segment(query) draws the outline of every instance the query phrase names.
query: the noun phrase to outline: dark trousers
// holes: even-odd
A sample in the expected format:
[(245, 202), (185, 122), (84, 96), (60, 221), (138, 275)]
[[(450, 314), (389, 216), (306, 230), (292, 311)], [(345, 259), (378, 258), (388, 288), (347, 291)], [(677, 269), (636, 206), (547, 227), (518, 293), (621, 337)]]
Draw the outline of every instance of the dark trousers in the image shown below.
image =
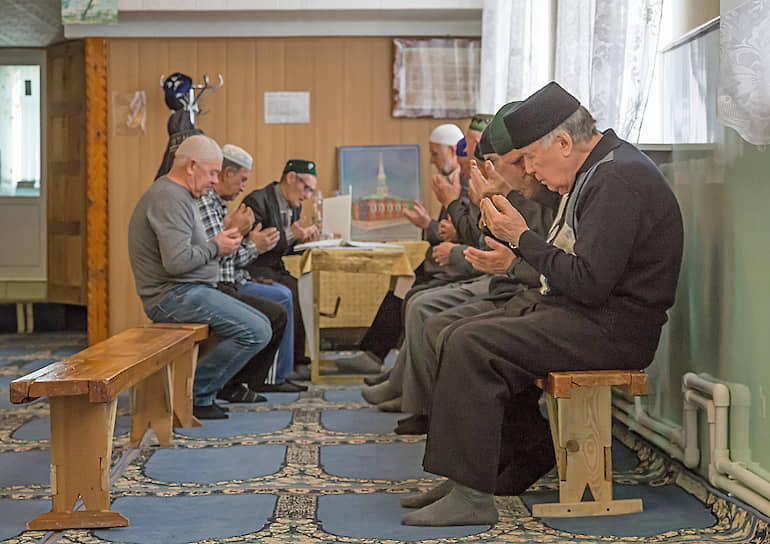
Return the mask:
[(396, 296), (392, 291), (388, 291), (380, 305), (373, 321), (359, 345), (361, 350), (371, 352), (381, 360), (383, 360), (391, 350), (400, 346), (405, 321), (404, 312), (408, 300), (415, 294), (423, 290), (446, 284), (445, 280), (430, 279), (414, 285), (405, 295), (403, 299)]
[(216, 289), (254, 308), (266, 316), (270, 322), (272, 333), (269, 343), (246, 363), (241, 369), (228, 383), (246, 383), (250, 389), (257, 389), (263, 384), (276, 355), (288, 319), (286, 310), (281, 304), (262, 298), (240, 293), (231, 283), (219, 283)]
[[(524, 444), (548, 444), (548, 427), (534, 410), (531, 398), (518, 396), (527, 392), (534, 397), (533, 379), (544, 377), (551, 371), (606, 369), (640, 369), (650, 364), (654, 352), (611, 338), (605, 330), (581, 315), (563, 308), (536, 303), (524, 308), (516, 308), (516, 314), (462, 319), (445, 329), (446, 339), (441, 350), (423, 468), (477, 490), (492, 493), (497, 490), (501, 474), (518, 466), (535, 466), (537, 448), (532, 451), (517, 451), (509, 446), (511, 440)], [(520, 487), (524, 482), (512, 482), (511, 488)]]
[(307, 362), (307, 358), (305, 354), (306, 346), (306, 336), (299, 302), (297, 280), (288, 271), (266, 267), (249, 267), (249, 271), (254, 281), (267, 280), (272, 280), (290, 289), (292, 293), (293, 302), (294, 336), (294, 356), (295, 368), (298, 363)]

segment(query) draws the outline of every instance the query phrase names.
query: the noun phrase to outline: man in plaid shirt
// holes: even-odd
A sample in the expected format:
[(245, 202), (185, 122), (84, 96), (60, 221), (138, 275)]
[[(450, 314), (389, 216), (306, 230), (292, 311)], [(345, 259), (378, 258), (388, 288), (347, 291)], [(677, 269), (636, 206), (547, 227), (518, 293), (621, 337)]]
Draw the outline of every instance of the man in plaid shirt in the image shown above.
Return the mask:
[[(254, 218), (252, 210), (243, 204), (232, 212), (228, 212), (226, 202), (234, 199), (242, 190), (251, 170), (252, 158), (246, 151), (229, 143), (223, 147), (223, 163), (219, 183), (198, 201), (201, 219), (207, 236), (212, 238), (222, 231), (236, 226), (244, 238), (237, 251), (219, 260), (218, 289), (249, 304), (263, 313), (270, 319), (275, 335), (261, 355), (274, 356), (266, 377), (260, 384), (254, 383), (254, 376), (248, 376), (248, 366), (229, 384), (234, 391), (242, 390), (241, 381), (248, 381), (250, 389), (260, 392), (296, 392), (306, 390), (308, 387), (286, 380), (293, 371), (293, 321), (286, 317), (293, 315), (293, 305), (291, 291), (278, 283), (266, 284), (251, 282), (249, 273), (244, 267), (259, 255), (273, 248), (280, 237), (277, 229), (262, 229), (261, 224), (254, 226)], [(282, 322), (284, 326), (276, 328), (274, 320)], [(224, 389), (222, 399), (229, 392)]]

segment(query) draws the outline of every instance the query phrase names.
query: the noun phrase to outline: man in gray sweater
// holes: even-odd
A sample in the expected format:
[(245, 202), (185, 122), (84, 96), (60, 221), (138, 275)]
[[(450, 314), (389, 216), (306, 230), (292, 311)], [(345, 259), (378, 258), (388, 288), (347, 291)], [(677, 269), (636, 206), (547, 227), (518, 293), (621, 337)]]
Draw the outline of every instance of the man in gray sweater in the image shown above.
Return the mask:
[(217, 183), (223, 154), (215, 141), (203, 135), (194, 135), (185, 140), (177, 150), (174, 165), (167, 175), (157, 179), (138, 201), (130, 220), (128, 234), (129, 254), (137, 291), (142, 301), (145, 313), (155, 322), (183, 322), (206, 323), (220, 341), (198, 364), (193, 385), (194, 415), (200, 419), (222, 419), (228, 416), (214, 401), (215, 395), (251, 358), (266, 346), (272, 335), (270, 322), (262, 313), (216, 289), (219, 256), (228, 256), (239, 247), (242, 238), (236, 227), (221, 232), (211, 239), (207, 238), (199, 215), (197, 200)]

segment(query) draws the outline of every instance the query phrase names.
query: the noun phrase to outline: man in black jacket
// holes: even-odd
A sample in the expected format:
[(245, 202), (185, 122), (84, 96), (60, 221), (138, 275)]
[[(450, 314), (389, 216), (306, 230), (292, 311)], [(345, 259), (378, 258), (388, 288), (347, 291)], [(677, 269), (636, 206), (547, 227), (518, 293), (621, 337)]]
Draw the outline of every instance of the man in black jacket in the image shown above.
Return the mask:
[(282, 260), (283, 256), (291, 253), (294, 244), (317, 240), (319, 236), (319, 228), (315, 225), (303, 227), (300, 219), (301, 207), (304, 200), (311, 196), (317, 185), (316, 166), (312, 160), (292, 159), (286, 163), (280, 181), (272, 183), (247, 195), (242, 202), (254, 211), (255, 224), (262, 224), (263, 229), (273, 227), (278, 229), (281, 237), (274, 248), (260, 255), (246, 267), (252, 278), (256, 281), (268, 279), (275, 281), (291, 289), (293, 297), (294, 313), (294, 359), (295, 369), (301, 364), (308, 364), (309, 360), (305, 355), (305, 331), (302, 321), (298, 297), (297, 280), (286, 269)]
[(534, 442), (549, 432), (546, 425), (527, 425), (540, 419), (534, 380), (554, 371), (645, 368), (652, 361), (668, 309), (673, 304), (683, 250), (683, 225), (678, 203), (660, 172), (646, 156), (611, 130), (599, 134), (590, 113), (571, 95), (552, 81), (506, 115), (504, 120), (516, 148), (521, 150), (526, 170), (550, 189), (564, 196), (552, 230), (545, 238), (529, 229), (523, 217), (502, 197), (481, 200), (482, 220), (496, 238), (508, 244), (541, 275), (541, 288), (499, 313), (460, 320), (445, 329), (434, 390), (424, 470), (449, 477), (451, 490), (446, 496), (403, 518), (404, 525), (490, 524), (498, 521), (493, 495), (500, 473), (510, 467), (525, 466), (534, 461), (529, 454), (501, 455), (506, 441)]

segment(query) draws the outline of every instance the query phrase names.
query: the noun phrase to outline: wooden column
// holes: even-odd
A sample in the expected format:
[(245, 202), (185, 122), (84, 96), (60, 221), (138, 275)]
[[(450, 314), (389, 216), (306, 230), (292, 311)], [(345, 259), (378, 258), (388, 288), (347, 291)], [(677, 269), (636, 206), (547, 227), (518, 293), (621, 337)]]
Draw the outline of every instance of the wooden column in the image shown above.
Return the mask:
[(107, 204), (108, 191), (107, 142), (107, 53), (106, 40), (102, 38), (86, 38), (85, 43), (86, 73), (86, 128), (87, 184), (88, 290), (88, 334), (89, 346), (109, 337), (108, 306), (108, 227)]

